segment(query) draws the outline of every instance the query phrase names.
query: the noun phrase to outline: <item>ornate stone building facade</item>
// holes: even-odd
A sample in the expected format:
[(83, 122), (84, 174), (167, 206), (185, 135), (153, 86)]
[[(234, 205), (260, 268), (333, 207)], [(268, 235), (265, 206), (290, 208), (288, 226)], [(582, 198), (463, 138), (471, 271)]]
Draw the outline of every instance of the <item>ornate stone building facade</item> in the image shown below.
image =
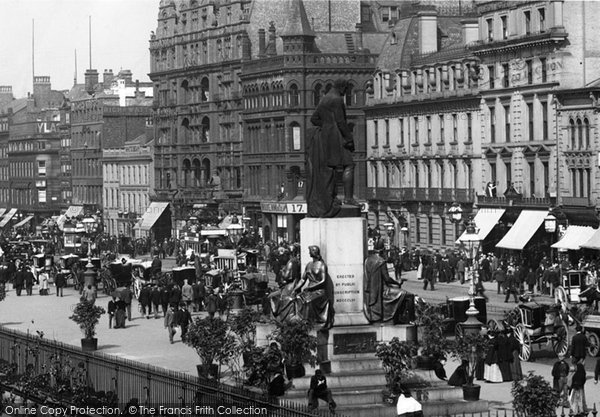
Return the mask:
[[(278, 1), (261, 0), (201, 1), (188, 0), (182, 1), (163, 0), (160, 4), (157, 30), (150, 40), (151, 74), (155, 90), (156, 137), (155, 145), (156, 199), (174, 204), (176, 218), (185, 221), (194, 210), (194, 206), (217, 209), (222, 213), (248, 211), (254, 226), (260, 226), (263, 207), (269, 214), (265, 222), (277, 222), (276, 215), (286, 214), (279, 210), (271, 211), (272, 205), (261, 207), (260, 202), (277, 202), (283, 198), (290, 200), (303, 194), (304, 157), (303, 138), (309, 127), (308, 118), (318, 99), (334, 79), (340, 77), (352, 78), (353, 92), (351, 96), (350, 117), (357, 119), (356, 136), (364, 138), (364, 128), (358, 119), (366, 77), (374, 68), (374, 58), (367, 50), (378, 51), (381, 45), (378, 9), (368, 2), (335, 0), (302, 2), (298, 0)], [(356, 33), (356, 23), (365, 25), (362, 38)], [(285, 23), (294, 21), (287, 37)], [(294, 235), (292, 222), (290, 222), (290, 237)], [(357, 184), (365, 183), (363, 175)], [(287, 225), (281, 228), (287, 234)]]
[[(441, 10), (421, 4), (411, 11), (404, 9), (382, 53), (367, 109), (369, 162), (368, 181), (372, 194), (372, 204), (379, 212), (373, 223), (391, 222), (397, 231), (403, 224), (408, 233), (394, 242), (433, 249), (452, 247), (461, 230), (448, 225), (448, 206), (457, 202), (468, 215), (472, 207), (505, 211), (501, 229), (507, 231), (523, 210), (547, 211), (550, 206), (560, 207), (569, 224), (598, 225), (594, 209), (598, 199), (596, 149), (596, 116), (598, 65), (598, 46), (591, 40), (599, 5), (593, 2), (573, 1), (566, 8), (562, 0), (515, 2), (478, 2), (453, 15), (450, 9)], [(488, 183), (496, 183), (497, 195), (485, 195)]]

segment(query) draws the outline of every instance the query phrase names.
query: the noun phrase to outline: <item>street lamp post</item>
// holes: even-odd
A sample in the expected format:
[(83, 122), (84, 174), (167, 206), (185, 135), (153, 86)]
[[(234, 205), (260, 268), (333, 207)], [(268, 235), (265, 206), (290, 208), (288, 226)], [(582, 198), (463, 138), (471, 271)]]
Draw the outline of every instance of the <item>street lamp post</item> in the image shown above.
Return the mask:
[(477, 258), (481, 241), (479, 234), (479, 229), (477, 229), (475, 222), (471, 220), (467, 226), (465, 232), (460, 240), (465, 246), (467, 253), (467, 255), (471, 261), (472, 269), (472, 275), (471, 284), (468, 292), (470, 299), (470, 305), (468, 310), (466, 311), (467, 319), (463, 324), (465, 332), (475, 333), (479, 331), (482, 324), (476, 317), (479, 313), (479, 312), (475, 306), (475, 301), (476, 289), (475, 284), (478, 277), (478, 263)]
[(96, 272), (93, 270), (91, 246), (92, 242), (91, 235), (95, 229), (96, 225), (96, 220), (91, 217), (81, 220), (84, 226), (87, 239), (88, 249), (87, 258), (88, 256), (88, 262), (86, 265), (86, 270), (84, 273), (84, 283), (86, 286), (89, 285), (95, 286), (96, 276)]

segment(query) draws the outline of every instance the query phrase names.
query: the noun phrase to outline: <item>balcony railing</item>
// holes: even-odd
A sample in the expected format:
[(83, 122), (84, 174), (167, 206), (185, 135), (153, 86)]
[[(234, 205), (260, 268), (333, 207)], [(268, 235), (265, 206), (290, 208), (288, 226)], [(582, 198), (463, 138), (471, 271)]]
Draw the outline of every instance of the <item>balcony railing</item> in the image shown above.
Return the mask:
[(555, 199), (548, 197), (521, 197), (513, 198), (497, 197), (477, 196), (477, 204), (485, 206), (498, 206), (502, 207), (515, 206), (538, 207), (547, 208), (555, 203)]
[(378, 187), (368, 189), (368, 194), (370, 198), (376, 200), (415, 201), (449, 202), (470, 203), (474, 201), (474, 194), (472, 190), (466, 189), (427, 188), (388, 188)]
[(591, 198), (585, 197), (562, 197), (561, 200), (562, 205), (567, 206), (589, 207), (592, 206), (590, 199)]

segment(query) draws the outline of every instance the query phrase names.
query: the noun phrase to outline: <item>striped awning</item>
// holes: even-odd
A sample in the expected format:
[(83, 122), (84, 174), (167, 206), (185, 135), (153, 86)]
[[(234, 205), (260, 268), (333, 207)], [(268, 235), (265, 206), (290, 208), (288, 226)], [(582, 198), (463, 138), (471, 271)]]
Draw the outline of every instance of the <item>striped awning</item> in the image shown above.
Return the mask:
[(0, 227), (5, 227), (15, 214), (16, 214), (18, 210), (17, 208), (13, 208), (7, 213), (6, 213), (0, 222)]
[(22, 220), (18, 223), (13, 226), (13, 228), (18, 229), (16, 228), (22, 227), (30, 221), (34, 217), (32, 216), (28, 216)]

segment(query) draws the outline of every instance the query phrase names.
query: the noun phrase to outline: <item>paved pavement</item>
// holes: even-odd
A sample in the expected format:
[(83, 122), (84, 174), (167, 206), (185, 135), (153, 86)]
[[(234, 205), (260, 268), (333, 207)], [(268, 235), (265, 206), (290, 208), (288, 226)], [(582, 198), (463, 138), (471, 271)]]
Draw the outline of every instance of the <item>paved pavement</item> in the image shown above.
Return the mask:
[[(173, 344), (169, 343), (167, 332), (163, 324), (163, 319), (146, 319), (141, 316), (134, 301), (132, 322), (127, 322), (126, 329), (109, 329), (107, 315), (103, 316), (97, 330), (99, 348), (102, 352), (195, 375), (199, 360), (194, 350), (183, 344), (178, 333)], [(74, 305), (78, 302), (79, 294), (71, 288), (66, 289), (63, 297), (56, 297), (54, 287), (51, 287), (51, 294), (47, 296), (40, 296), (34, 287), (34, 295), (17, 297), (14, 290), (9, 289), (6, 299), (0, 303), (0, 325), (10, 328), (32, 333), (42, 331), (46, 339), (53, 339), (79, 346), (82, 335), (77, 325), (68, 319)], [(403, 287), (429, 300), (441, 303), (448, 297), (466, 294), (467, 284), (461, 286), (459, 283), (437, 284), (435, 291), (422, 291), (422, 281), (416, 281), (416, 275), (414, 271), (404, 274), (408, 280)], [(555, 359), (549, 350), (541, 351), (536, 347), (534, 356), (535, 362), (522, 363), (524, 372), (533, 371), (551, 380), (550, 371)], [(495, 384), (483, 383), (481, 397), (494, 402), (496, 406), (511, 402), (510, 392), (511, 382)], [(600, 390), (593, 382), (593, 370), (596, 359), (588, 358), (586, 365), (588, 372), (588, 382), (586, 386), (586, 395), (589, 405), (596, 403), (600, 406)], [(504, 303), (502, 297), (496, 294), (495, 284), (486, 283), (487, 292), (490, 297), (490, 308), (500, 310), (510, 305)], [(100, 293), (97, 303), (105, 308), (109, 300), (108, 296)], [(457, 364), (450, 362), (445, 367), (449, 376)], [(173, 260), (167, 260), (164, 264), (166, 269), (172, 264)]]

